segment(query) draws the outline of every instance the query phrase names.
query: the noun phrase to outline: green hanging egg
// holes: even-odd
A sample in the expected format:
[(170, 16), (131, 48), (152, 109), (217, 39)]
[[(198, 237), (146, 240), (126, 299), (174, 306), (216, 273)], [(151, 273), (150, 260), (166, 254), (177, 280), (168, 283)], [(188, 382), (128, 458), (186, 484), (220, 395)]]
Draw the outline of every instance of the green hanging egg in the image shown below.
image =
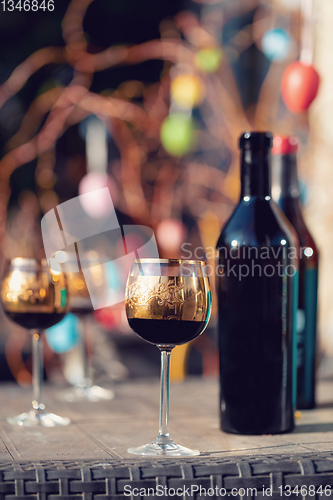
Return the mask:
[(189, 152), (194, 144), (195, 138), (194, 122), (192, 118), (182, 114), (174, 113), (165, 118), (162, 124), (160, 134), (162, 145), (168, 153), (174, 156), (181, 156)]

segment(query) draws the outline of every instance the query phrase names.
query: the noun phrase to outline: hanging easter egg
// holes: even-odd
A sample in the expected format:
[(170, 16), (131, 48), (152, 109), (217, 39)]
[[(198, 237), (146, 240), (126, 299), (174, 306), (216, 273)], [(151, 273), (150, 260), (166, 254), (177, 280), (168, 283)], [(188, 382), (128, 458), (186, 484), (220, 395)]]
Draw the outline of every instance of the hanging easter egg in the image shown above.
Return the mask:
[(186, 229), (183, 223), (176, 219), (165, 219), (158, 224), (155, 232), (158, 243), (162, 249), (166, 252), (172, 252), (179, 251), (182, 244), (185, 240), (186, 234)]
[(201, 81), (196, 75), (186, 74), (178, 74), (173, 80), (171, 84), (171, 93), (172, 97), (176, 104), (182, 108), (186, 109), (190, 109), (200, 104), (203, 98), (204, 92), (203, 86)]
[(298, 113), (307, 110), (315, 98), (318, 91), (320, 80), (319, 74), (312, 65), (298, 61), (289, 65), (286, 69), (283, 75), (281, 85), (282, 97), (287, 107), (293, 112)]
[[(110, 201), (110, 195), (114, 204), (116, 200), (116, 188), (112, 180), (105, 172), (92, 171), (85, 175), (81, 180), (79, 186), (79, 195), (90, 193), (89, 197), (81, 197), (80, 201), (88, 215), (95, 218), (106, 216), (113, 211), (113, 207)], [(101, 191), (101, 189), (107, 187), (108, 190)]]
[(169, 154), (176, 156), (180, 156), (189, 152), (194, 144), (195, 140), (194, 123), (192, 118), (182, 114), (174, 113), (165, 118), (162, 124), (160, 134), (162, 145)]
[(196, 53), (195, 58), (195, 64), (197, 68), (204, 72), (213, 73), (218, 70), (220, 66), (222, 58), (222, 52), (221, 48), (217, 47), (212, 47), (208, 48), (202, 49)]
[(262, 49), (267, 58), (273, 61), (280, 61), (286, 58), (291, 44), (291, 39), (288, 33), (283, 29), (279, 28), (269, 30), (265, 33), (262, 39)]
[(46, 338), (49, 345), (54, 352), (59, 353), (63, 353), (68, 351), (74, 348), (78, 343), (80, 339), (79, 326), (79, 319), (73, 314), (70, 313), (65, 316), (63, 320), (47, 330), (46, 333)]

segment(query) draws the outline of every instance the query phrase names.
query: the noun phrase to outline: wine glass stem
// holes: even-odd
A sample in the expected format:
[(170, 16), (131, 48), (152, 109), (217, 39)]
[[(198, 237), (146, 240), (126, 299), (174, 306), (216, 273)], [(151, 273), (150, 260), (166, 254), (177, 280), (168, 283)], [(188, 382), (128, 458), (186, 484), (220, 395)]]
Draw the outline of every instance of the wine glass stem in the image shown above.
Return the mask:
[(41, 403), (43, 382), (43, 341), (41, 337), (41, 332), (38, 330), (33, 330), (32, 341), (32, 354), (33, 368), (32, 372), (33, 384), (33, 400), (32, 405), (34, 410), (41, 411), (44, 409), (44, 405)]
[(159, 430), (158, 439), (161, 438), (169, 437), (168, 423), (169, 417), (169, 390), (170, 368), (170, 357), (172, 348), (168, 349), (161, 349), (161, 378), (160, 401), (160, 409)]

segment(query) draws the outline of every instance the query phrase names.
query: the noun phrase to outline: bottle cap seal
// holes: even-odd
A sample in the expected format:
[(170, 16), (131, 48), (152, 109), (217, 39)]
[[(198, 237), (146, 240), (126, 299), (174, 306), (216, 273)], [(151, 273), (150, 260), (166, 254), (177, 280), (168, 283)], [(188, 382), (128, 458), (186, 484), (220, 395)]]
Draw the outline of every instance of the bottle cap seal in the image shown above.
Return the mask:
[(242, 149), (254, 149), (258, 150), (265, 149), (271, 149), (273, 141), (273, 135), (269, 132), (245, 132), (240, 136), (239, 143), (239, 147)]
[(272, 154), (277, 155), (285, 155), (293, 153), (296, 153), (298, 148), (298, 141), (296, 137), (294, 136), (289, 136), (275, 135), (273, 141), (273, 143)]

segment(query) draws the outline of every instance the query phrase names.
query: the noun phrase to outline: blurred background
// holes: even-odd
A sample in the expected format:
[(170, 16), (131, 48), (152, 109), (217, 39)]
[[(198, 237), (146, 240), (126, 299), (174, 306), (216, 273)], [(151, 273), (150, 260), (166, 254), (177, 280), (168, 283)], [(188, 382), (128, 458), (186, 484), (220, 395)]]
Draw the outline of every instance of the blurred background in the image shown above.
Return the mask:
[[(333, 68), (331, 50), (333, 43), (333, 5), (331, 0), (139, 0), (58, 0), (34, 3), (7, 0), (0, 3), (0, 244), (1, 259), (17, 256), (44, 256), (40, 224), (42, 216), (62, 202), (99, 187), (109, 186), (120, 224), (142, 224), (154, 229), (161, 256), (202, 258), (206, 255), (208, 263), (213, 263), (215, 245), (222, 226), (230, 214), (239, 196), (239, 160), (237, 139), (244, 130), (269, 130), (274, 133), (296, 135), (299, 139), (299, 169), (305, 218), (321, 253), (319, 288), (320, 353), (333, 355), (333, 311), (330, 300), (333, 295), (332, 232), (333, 210), (332, 184), (333, 130)], [(159, 355), (129, 330), (122, 309), (96, 311), (94, 318), (94, 346), (97, 374), (115, 379), (159, 372)], [(23, 331), (1, 317), (1, 380), (14, 379), (23, 384), (30, 382), (30, 343)], [(281, 90), (282, 78), (289, 66), (296, 61), (311, 63), (320, 76), (319, 91), (304, 105), (295, 110)], [(184, 371), (207, 376), (217, 374), (217, 358), (214, 334), (216, 307), (209, 331), (191, 345), (189, 352), (179, 352), (181, 365), (186, 358), (186, 366), (173, 376), (182, 378)], [(62, 347), (50, 345), (46, 352), (49, 379), (59, 377), (59, 366), (65, 369), (75, 343), (75, 339)], [(311, 74), (302, 81), (311, 88)], [(142, 362), (148, 352), (149, 363)]]

